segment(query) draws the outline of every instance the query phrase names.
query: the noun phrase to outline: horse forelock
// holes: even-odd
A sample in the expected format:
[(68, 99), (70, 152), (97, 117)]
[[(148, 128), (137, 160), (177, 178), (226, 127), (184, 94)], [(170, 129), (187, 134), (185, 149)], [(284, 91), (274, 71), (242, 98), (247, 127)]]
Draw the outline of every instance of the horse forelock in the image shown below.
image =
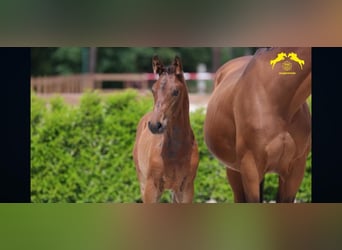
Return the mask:
[(176, 67), (174, 65), (170, 65), (168, 66), (164, 66), (160, 69), (160, 73), (158, 74), (163, 75), (161, 74), (166, 73), (170, 75), (174, 74), (178, 76), (183, 75), (183, 71), (181, 74), (177, 74), (176, 71)]
[(168, 66), (163, 66), (161, 69), (160, 75), (161, 74), (165, 73), (170, 74), (174, 74), (175, 72), (175, 67), (172, 65)]
[(160, 78), (160, 84), (162, 88), (165, 87), (165, 86), (168, 81), (173, 75), (178, 78), (178, 80), (184, 84), (185, 84), (185, 80), (184, 78), (183, 71), (181, 74), (177, 74), (176, 71), (176, 67), (172, 65), (168, 66), (161, 68), (160, 75), (159, 80)]

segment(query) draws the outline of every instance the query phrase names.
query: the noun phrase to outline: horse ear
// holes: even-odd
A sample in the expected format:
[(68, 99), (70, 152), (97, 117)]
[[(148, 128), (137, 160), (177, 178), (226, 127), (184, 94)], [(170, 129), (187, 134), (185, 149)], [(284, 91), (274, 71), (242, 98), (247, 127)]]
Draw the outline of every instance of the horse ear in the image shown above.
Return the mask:
[(181, 60), (179, 56), (175, 56), (175, 58), (173, 64), (175, 68), (175, 74), (182, 74), (183, 72), (183, 70)]
[(156, 73), (161, 74), (163, 66), (163, 63), (162, 63), (157, 55), (155, 55), (154, 57), (153, 55), (152, 62), (153, 73), (156, 74)]

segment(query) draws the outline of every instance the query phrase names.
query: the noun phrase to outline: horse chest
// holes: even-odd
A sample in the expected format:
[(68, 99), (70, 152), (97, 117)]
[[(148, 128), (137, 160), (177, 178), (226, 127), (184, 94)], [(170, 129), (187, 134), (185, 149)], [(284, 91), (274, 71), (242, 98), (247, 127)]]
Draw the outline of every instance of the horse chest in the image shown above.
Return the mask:
[(166, 165), (164, 166), (163, 171), (161, 178), (164, 184), (164, 188), (169, 189), (178, 189), (178, 188), (181, 184), (186, 176), (188, 176), (189, 169), (186, 165), (177, 163), (173, 163), (175, 164)]

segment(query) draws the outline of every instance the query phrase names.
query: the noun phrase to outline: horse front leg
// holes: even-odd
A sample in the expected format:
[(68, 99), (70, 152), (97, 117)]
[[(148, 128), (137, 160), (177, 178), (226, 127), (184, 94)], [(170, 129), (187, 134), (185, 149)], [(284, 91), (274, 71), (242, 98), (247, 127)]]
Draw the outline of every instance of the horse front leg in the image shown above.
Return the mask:
[(277, 202), (284, 203), (290, 203), (294, 202), (296, 194), (297, 193), (304, 176), (305, 172), (306, 162), (306, 153), (305, 155), (297, 159), (290, 165), (290, 169), (291, 169), (289, 173), (286, 177), (280, 177), (279, 175), (279, 186), (277, 198)]
[(157, 180), (153, 178), (149, 178), (146, 182), (141, 189), (142, 195), (142, 199), (144, 203), (155, 203), (159, 202), (159, 200), (163, 191), (163, 187), (162, 182)]
[(230, 185), (234, 194), (234, 202), (237, 203), (245, 203), (246, 201), (241, 175), (240, 173), (236, 171), (229, 168), (226, 168), (226, 171), (228, 182)]
[(259, 203), (260, 201), (260, 184), (259, 171), (258, 173), (256, 162), (252, 152), (251, 151), (247, 151), (243, 156), (241, 160), (240, 169), (242, 182), (245, 196), (247, 202)]
[(172, 192), (172, 197), (173, 203), (191, 203), (193, 202), (194, 192), (194, 181), (188, 181), (190, 182), (186, 182), (182, 183), (179, 189)]

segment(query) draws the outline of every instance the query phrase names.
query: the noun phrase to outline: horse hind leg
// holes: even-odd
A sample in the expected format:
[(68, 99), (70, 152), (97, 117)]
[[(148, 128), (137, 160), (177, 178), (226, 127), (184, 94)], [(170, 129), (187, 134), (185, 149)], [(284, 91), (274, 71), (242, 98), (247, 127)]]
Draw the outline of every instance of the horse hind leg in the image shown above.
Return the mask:
[(297, 193), (304, 176), (306, 164), (306, 153), (305, 155), (295, 160), (290, 166), (290, 171), (288, 175), (284, 177), (279, 176), (279, 186), (277, 198), (277, 202), (286, 203), (290, 203), (294, 202), (296, 194)]

